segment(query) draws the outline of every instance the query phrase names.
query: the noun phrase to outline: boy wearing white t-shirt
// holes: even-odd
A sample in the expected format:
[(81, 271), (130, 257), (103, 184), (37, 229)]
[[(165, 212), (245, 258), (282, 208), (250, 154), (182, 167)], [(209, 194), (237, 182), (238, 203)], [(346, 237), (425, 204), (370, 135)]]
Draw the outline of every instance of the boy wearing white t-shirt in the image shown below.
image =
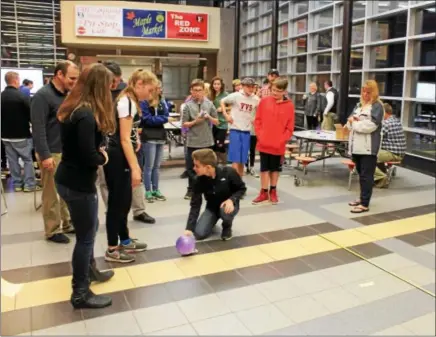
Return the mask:
[(222, 111), (226, 111), (225, 106), (230, 104), (231, 108), (230, 112), (223, 113), (225, 117), (230, 125), (228, 159), (232, 163), (232, 167), (237, 171), (240, 176), (243, 176), (244, 170), (244, 166), (247, 161), (250, 148), (250, 133), (255, 116), (256, 110), (260, 100), (258, 96), (254, 94), (255, 81), (251, 78), (246, 78), (241, 82), (242, 86), (242, 91), (232, 93), (221, 100), (221, 107)]

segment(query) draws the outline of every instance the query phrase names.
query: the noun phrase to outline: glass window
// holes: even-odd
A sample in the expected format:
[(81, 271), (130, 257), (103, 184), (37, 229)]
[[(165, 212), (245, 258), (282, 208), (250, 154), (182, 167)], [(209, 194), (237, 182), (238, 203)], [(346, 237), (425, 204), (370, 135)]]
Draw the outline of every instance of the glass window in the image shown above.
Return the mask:
[[(297, 130), (300, 129), (305, 129), (305, 117), (304, 113), (296, 113), (295, 116), (295, 127)], [(302, 107), (301, 104), (302, 103), (304, 104), (304, 101), (301, 102), (299, 101), (300, 105), (295, 109), (300, 110), (304, 110), (304, 105)], [(293, 97), (293, 101), (295, 102), (295, 97)], [(295, 95), (297, 96), (301, 96), (302, 99), (302, 95)], [(300, 98), (298, 99), (301, 100)]]
[(330, 0), (316, 0), (314, 1), (313, 1), (315, 9), (316, 8), (317, 8), (325, 6), (330, 4), (334, 1)]
[(433, 131), (436, 130), (436, 104), (427, 104), (415, 102), (409, 102), (410, 106), (409, 121), (408, 125), (411, 127), (419, 128)]
[(266, 11), (272, 10), (273, 6), (273, 5), (272, 1), (268, 1), (263, 3), (266, 4)]
[[(414, 52), (415, 52), (413, 66), (436, 66), (436, 48), (434, 39), (428, 39), (430, 40), (416, 41)], [(409, 42), (410, 43), (413, 41)]]
[(317, 75), (312, 75), (310, 79), (310, 82), (315, 82), (317, 85), (319, 91), (323, 93), (325, 92), (324, 83), (327, 81), (331, 80), (331, 78), (330, 74), (315, 74)]
[(304, 75), (297, 75), (295, 76), (296, 86), (296, 92), (306, 92), (306, 76)]
[(301, 73), (303, 73), (307, 71), (307, 56), (305, 55), (303, 56), (298, 56), (296, 59), (296, 72)]
[(412, 77), (411, 90), (410, 97), (421, 99), (424, 101), (430, 100), (435, 101), (436, 83), (435, 74), (434, 70), (432, 71), (418, 71), (412, 73)]
[(350, 73), (349, 78), (349, 94), (360, 95), (361, 93), (362, 73)]
[(263, 45), (266, 44), (270, 44), (271, 40), (271, 30), (269, 29), (270, 30), (262, 31), (259, 35), (259, 44)]
[(279, 21), (284, 21), (289, 19), (289, 3), (279, 9)]
[(307, 51), (307, 37), (305, 36), (306, 37), (301, 37), (294, 40), (293, 40), (296, 45), (296, 54), (306, 53)]
[(314, 63), (316, 66), (315, 72), (330, 71), (331, 69), (331, 54), (329, 51), (328, 53), (324, 53), (318, 54), (313, 57)]
[(163, 66), (163, 76), (162, 78), (163, 86), (165, 89), (165, 96), (170, 99), (179, 99), (186, 96), (189, 91), (189, 87), (192, 80), (196, 78), (197, 74), (197, 67), (193, 67), (169, 66)]
[(406, 132), (407, 147), (406, 151), (409, 153), (421, 156), (435, 160), (436, 152), (436, 138), (433, 136), (422, 135), (414, 133)]
[(376, 73), (370, 73), (369, 76), (370, 79), (374, 79), (379, 85), (380, 96), (403, 97), (403, 82), (404, 72), (378, 72)]
[(288, 70), (287, 72), (287, 59), (282, 59), (278, 60), (278, 66), (280, 74), (287, 74)]
[(423, 34), (434, 33), (436, 30), (436, 11), (434, 7), (433, 8), (429, 8), (421, 10), (417, 12), (416, 25), (416, 29), (415, 34), (418, 35)]
[(375, 46), (370, 48), (371, 52), (371, 63), (370, 67), (379, 69), (382, 68), (387, 68), (404, 67), (405, 63), (405, 42), (400, 43), (385, 45)]
[(308, 20), (306, 17), (295, 22), (295, 35), (298, 35), (306, 33), (308, 29)]
[[(353, 20), (358, 19), (365, 17), (366, 13), (366, 5), (367, 1), (354, 1), (353, 8)], [(342, 9), (343, 11), (343, 6)]]
[(260, 24), (262, 25), (259, 27), (264, 28), (272, 26), (272, 15), (265, 15), (267, 16), (262, 16), (261, 19)]
[[(350, 58), (350, 69), (362, 69), (363, 65), (363, 48), (357, 48), (355, 49), (351, 49)], [(338, 52), (338, 70), (340, 70), (342, 62), (342, 52)]]
[[(351, 44), (354, 45), (359, 44), (363, 44), (364, 42), (364, 24), (360, 24), (356, 25), (353, 25), (352, 29), (352, 33)], [(341, 32), (342, 33), (342, 29)], [(342, 38), (342, 34), (341, 35)]]
[(283, 41), (279, 43), (279, 56), (281, 57), (288, 56), (288, 43), (287, 41)]
[(313, 49), (314, 51), (319, 50), (331, 49), (332, 47), (332, 30), (327, 30), (329, 31), (321, 32), (323, 33), (314, 34), (313, 45)]
[(279, 38), (282, 39), (288, 38), (289, 34), (288, 23), (286, 23), (279, 26)]
[(320, 29), (329, 27), (333, 26), (333, 9), (329, 9), (324, 11), (323, 11), (314, 15), (314, 23), (315, 29)]
[(408, 6), (408, 1), (377, 1), (376, 12), (378, 13), (382, 13), (400, 8), (405, 8), (405, 10)]
[[(304, 110), (304, 106), (305, 106), (303, 98), (304, 95), (302, 94), (294, 94), (290, 96), (295, 105), (295, 108), (299, 110)], [(303, 125), (304, 127), (304, 123), (303, 121)]]
[(260, 49), (260, 56), (259, 58), (263, 60), (268, 59), (270, 59), (271, 55), (271, 46), (265, 46)]
[(308, 11), (309, 5), (309, 1), (298, 1), (294, 3), (294, 5), (296, 10), (295, 10), (297, 14), (298, 15), (309, 12)]
[(401, 13), (394, 16), (377, 20), (375, 23), (375, 28), (372, 35), (372, 41), (377, 41), (405, 37), (407, 34), (407, 13)]

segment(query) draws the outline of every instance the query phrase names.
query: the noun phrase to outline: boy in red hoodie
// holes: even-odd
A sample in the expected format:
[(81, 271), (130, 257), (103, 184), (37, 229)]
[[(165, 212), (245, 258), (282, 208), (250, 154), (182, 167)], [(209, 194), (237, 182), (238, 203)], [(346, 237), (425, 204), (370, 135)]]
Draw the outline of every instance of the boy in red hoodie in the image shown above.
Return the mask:
[(286, 147), (286, 143), (291, 139), (294, 129), (295, 112), (294, 105), (290, 99), (286, 97), (287, 93), (288, 81), (284, 78), (277, 78), (271, 85), (272, 95), (268, 97), (262, 98), (258, 107), (254, 123), (257, 139), (257, 149), (260, 153), (260, 168), (261, 190), (257, 198), (253, 200), (252, 204), (258, 204), (270, 201), (273, 204), (277, 204), (278, 200), (276, 187), (281, 169), (282, 158), (285, 153)]

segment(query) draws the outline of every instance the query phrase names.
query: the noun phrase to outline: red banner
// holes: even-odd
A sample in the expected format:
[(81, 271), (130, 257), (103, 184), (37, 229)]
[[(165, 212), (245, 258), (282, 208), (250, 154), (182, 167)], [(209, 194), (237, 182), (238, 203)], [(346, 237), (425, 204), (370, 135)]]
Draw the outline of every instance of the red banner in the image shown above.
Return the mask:
[(167, 39), (191, 40), (204, 41), (208, 41), (208, 30), (209, 24), (208, 19), (208, 14), (200, 13), (191, 13), (168, 11), (167, 14)]

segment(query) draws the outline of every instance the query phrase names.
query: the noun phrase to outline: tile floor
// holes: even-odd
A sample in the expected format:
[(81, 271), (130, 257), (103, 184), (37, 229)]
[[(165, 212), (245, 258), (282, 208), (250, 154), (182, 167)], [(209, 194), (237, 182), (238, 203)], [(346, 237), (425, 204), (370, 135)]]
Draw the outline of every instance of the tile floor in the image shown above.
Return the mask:
[[(33, 209), (33, 194), (6, 193), (8, 213), (1, 218), (1, 268), (3, 280), (22, 285), (20, 292), (13, 297), (1, 294), (1, 335), (235, 335), (435, 335), (435, 182), (433, 178), (400, 168), (389, 189), (375, 190), (370, 212), (357, 217), (350, 213), (346, 203), (355, 197), (358, 182), (353, 182), (352, 191), (347, 190), (347, 171), (339, 161), (333, 160), (327, 163), (328, 172), (322, 172), (320, 166), (311, 166), (306, 186), (294, 187), (292, 172), (285, 172), (279, 187), (280, 203), (276, 206), (253, 206), (250, 202), (259, 188), (257, 179), (247, 176), (248, 196), (241, 204), (241, 211), (234, 226), (234, 239), (228, 242), (219, 241), (219, 226), (214, 236), (198, 245), (200, 255), (181, 259), (174, 248), (174, 242), (184, 228), (189, 205), (183, 198), (187, 182), (178, 178), (181, 168), (162, 169), (161, 188), (168, 201), (147, 205), (147, 211), (158, 219), (155, 225), (143, 225), (132, 220), (129, 224), (133, 235), (148, 242), (150, 250), (137, 256), (137, 261), (128, 266), (106, 263), (103, 259), (106, 235), (104, 225), (100, 226), (95, 247), (97, 262), (102, 269), (114, 268), (115, 276), (109, 283), (91, 285), (95, 293), (111, 293), (113, 306), (100, 310), (73, 310), (69, 304), (71, 273), (70, 261), (73, 244), (60, 246), (46, 242), (43, 236), (41, 214)], [(104, 207), (99, 207), (100, 220), (104, 220)]]

